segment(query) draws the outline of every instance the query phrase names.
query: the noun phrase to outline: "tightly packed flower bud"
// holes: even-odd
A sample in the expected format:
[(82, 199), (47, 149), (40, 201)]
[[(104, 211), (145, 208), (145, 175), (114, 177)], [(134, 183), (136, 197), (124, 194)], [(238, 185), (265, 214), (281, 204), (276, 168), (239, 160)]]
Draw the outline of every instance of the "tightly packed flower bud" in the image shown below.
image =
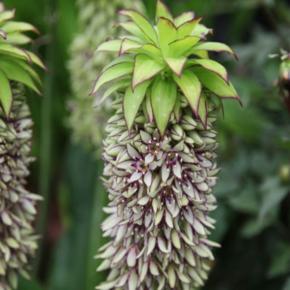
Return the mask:
[(86, 145), (95, 147), (101, 143), (106, 116), (110, 106), (108, 102), (102, 108), (94, 109), (94, 98), (90, 94), (91, 87), (95, 80), (96, 75), (100, 72), (104, 65), (113, 59), (113, 54), (96, 54), (96, 47), (109, 36), (116, 36), (120, 34), (120, 30), (115, 25), (120, 19), (117, 12), (122, 8), (134, 8), (142, 11), (143, 7), (140, 0), (101, 0), (97, 1), (85, 0), (78, 0), (79, 14), (79, 32), (73, 42), (71, 48), (71, 59), (69, 63), (69, 67), (71, 75), (72, 90), (74, 98), (70, 103), (71, 114), (69, 121), (69, 125), (73, 130), (73, 137), (75, 141)]
[(33, 228), (36, 212), (36, 204), (39, 199), (39, 196), (32, 194), (25, 188), (26, 184), (26, 179), (29, 174), (28, 166), (33, 159), (30, 156), (32, 132), (32, 122), (28, 107), (25, 103), (21, 90), (13, 85), (13, 100), (11, 112), (8, 118), (1, 108), (0, 111), (0, 163), (1, 167), (0, 184), (0, 290), (9, 290), (17, 288), (17, 278), (19, 274), (28, 277), (27, 270), (28, 264), (35, 252), (37, 247), (36, 238), (34, 234)]
[(218, 169), (215, 161), (216, 157), (215, 150), (217, 146), (216, 133), (212, 127), (215, 114), (214, 110), (209, 113), (207, 129), (193, 117), (187, 102), (183, 99), (180, 121), (172, 114), (166, 133), (162, 137), (154, 123), (147, 123), (142, 113), (137, 114), (136, 123), (130, 132), (127, 128), (121, 103), (116, 103), (116, 113), (108, 122), (106, 130), (108, 137), (104, 140), (105, 182), (109, 195), (110, 203), (104, 210), (109, 216), (102, 225), (105, 237), (110, 237), (111, 241), (102, 248), (98, 257), (104, 259), (98, 270), (112, 269), (106, 282), (100, 285), (96, 289), (141, 290), (186, 289), (190, 290), (202, 286), (207, 278), (211, 263), (214, 259), (211, 248), (219, 245), (207, 239), (210, 232), (214, 227), (215, 221), (209, 216), (210, 212), (216, 208), (216, 199), (212, 193), (212, 187), (216, 184)]

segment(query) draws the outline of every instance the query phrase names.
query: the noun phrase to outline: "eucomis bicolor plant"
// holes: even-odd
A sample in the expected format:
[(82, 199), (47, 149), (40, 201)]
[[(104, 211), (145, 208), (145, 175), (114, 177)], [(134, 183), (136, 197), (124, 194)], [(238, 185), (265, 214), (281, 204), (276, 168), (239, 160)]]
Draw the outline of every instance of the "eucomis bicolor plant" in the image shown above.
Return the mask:
[(40, 80), (38, 75), (33, 68), (33, 64), (43, 67), (41, 60), (34, 54), (28, 50), (21, 48), (23, 44), (28, 44), (31, 40), (25, 32), (36, 32), (35, 28), (27, 23), (13, 21), (15, 11), (5, 10), (1, 4), (0, 11), (0, 123), (0, 239), (0, 290), (9, 290), (17, 288), (17, 278), (19, 274), (29, 278), (27, 271), (31, 260), (37, 248), (37, 240), (33, 228), (36, 212), (36, 203), (40, 198), (26, 189), (26, 178), (29, 174), (28, 166), (32, 160), (30, 155), (32, 132), (32, 122), (29, 109), (25, 102), (24, 91), (25, 85), (39, 93)]
[(129, 20), (119, 25), (129, 34), (117, 40), (110, 40), (99, 46), (98, 51), (117, 52), (116, 58), (103, 69), (92, 91), (102, 101), (112, 94), (118, 92), (114, 103), (115, 113), (109, 120), (106, 128), (107, 136), (104, 142), (104, 182), (109, 194), (109, 205), (103, 209), (109, 215), (102, 225), (104, 236), (111, 240), (101, 248), (97, 258), (104, 259), (97, 270), (109, 270), (108, 280), (96, 288), (104, 290), (109, 289), (148, 290), (179, 289), (192, 290), (201, 287), (205, 282), (214, 259), (211, 248), (220, 246), (207, 238), (216, 223), (208, 214), (217, 207), (216, 199), (212, 192), (217, 180), (218, 168), (216, 162), (216, 132), (213, 127), (222, 97), (240, 100), (224, 67), (209, 58), (209, 52), (226, 52), (234, 56), (232, 49), (223, 43), (207, 42), (206, 38), (210, 30), (200, 23), (201, 19), (190, 12), (174, 18), (162, 2), (158, 1), (156, 21), (153, 25), (144, 16), (134, 11), (120, 11), (121, 15), (126, 16)]
[(73, 140), (80, 144), (84, 145), (88, 148), (99, 148), (104, 134), (105, 123), (110, 110), (110, 99), (97, 108), (94, 108), (94, 99), (89, 93), (94, 82), (97, 74), (99, 74), (104, 66), (113, 59), (113, 53), (96, 53), (96, 47), (106, 39), (110, 35), (116, 36), (120, 35), (120, 28), (117, 28), (115, 24), (123, 17), (117, 14), (118, 10), (122, 7), (127, 9), (132, 8), (143, 11), (142, 0), (77, 0), (78, 10), (78, 18), (79, 30), (70, 48), (70, 58), (69, 65), (71, 80), (72, 91), (74, 98), (69, 105), (71, 112), (69, 120), (69, 125), (72, 129)]

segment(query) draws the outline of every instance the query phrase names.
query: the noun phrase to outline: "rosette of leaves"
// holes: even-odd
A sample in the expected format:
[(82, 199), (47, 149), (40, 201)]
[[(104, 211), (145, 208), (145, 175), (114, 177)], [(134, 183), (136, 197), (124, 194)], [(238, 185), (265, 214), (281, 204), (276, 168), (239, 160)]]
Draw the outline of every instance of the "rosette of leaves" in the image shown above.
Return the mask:
[(117, 12), (122, 8), (143, 10), (142, 2), (139, 0), (114, 0), (110, 1), (104, 0), (95, 1), (89, 0), (81, 0), (77, 1), (79, 13), (79, 31), (74, 40), (70, 50), (71, 58), (69, 65), (71, 76), (72, 91), (74, 98), (70, 103), (71, 115), (70, 113), (69, 125), (73, 130), (73, 139), (77, 142), (85, 145), (89, 147), (95, 147), (99, 145), (102, 139), (105, 120), (110, 106), (106, 104), (100, 108), (94, 108), (94, 103), (93, 98), (90, 94), (90, 90), (97, 74), (99, 74), (105, 64), (112, 60), (114, 54), (97, 54), (95, 50), (98, 45), (111, 35), (117, 36), (120, 32), (119, 28), (115, 26)]
[(156, 21), (152, 25), (143, 15), (131, 10), (120, 11), (121, 15), (126, 16), (129, 20), (119, 25), (129, 34), (116, 40), (110, 40), (100, 45), (99, 51), (115, 52), (118, 56), (104, 68), (94, 87), (93, 91), (100, 103), (115, 91), (119, 94), (113, 104), (116, 113), (109, 119), (106, 129), (107, 137), (104, 142), (104, 182), (109, 194), (109, 204), (104, 210), (109, 215), (102, 225), (104, 236), (111, 240), (101, 248), (97, 258), (104, 259), (97, 270), (110, 270), (107, 281), (96, 287), (103, 290), (110, 289), (146, 290), (151, 289), (196, 289), (204, 285), (214, 259), (211, 248), (220, 246), (207, 238), (216, 223), (208, 214), (218, 206), (212, 191), (216, 183), (218, 170), (215, 150), (217, 146), (214, 123), (222, 98), (239, 99), (224, 67), (217, 62), (209, 58), (209, 51), (224, 52), (235, 55), (230, 47), (219, 42), (207, 42), (206, 38), (210, 30), (200, 23), (201, 19), (190, 12), (174, 18), (163, 3), (158, 0)]
[(9, 290), (17, 288), (17, 278), (19, 274), (28, 277), (27, 271), (29, 263), (37, 248), (36, 238), (33, 228), (36, 212), (36, 204), (40, 197), (25, 190), (26, 178), (29, 174), (28, 166), (32, 160), (30, 155), (32, 131), (32, 121), (30, 117), (29, 109), (25, 102), (24, 91), (24, 85), (39, 93), (40, 82), (39, 77), (32, 67), (33, 62), (43, 68), (43, 64), (37, 56), (31, 52), (19, 47), (23, 44), (29, 43), (31, 40), (25, 33), (31, 31), (36, 31), (32, 25), (25, 23), (13, 21), (14, 11), (0, 10), (0, 105), (0, 183), (0, 290)]

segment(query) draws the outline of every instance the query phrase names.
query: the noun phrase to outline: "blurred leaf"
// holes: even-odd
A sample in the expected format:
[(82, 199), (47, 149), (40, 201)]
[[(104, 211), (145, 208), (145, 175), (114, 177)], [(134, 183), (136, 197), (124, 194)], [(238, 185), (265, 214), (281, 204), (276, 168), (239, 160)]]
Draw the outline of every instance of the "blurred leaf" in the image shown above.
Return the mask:
[(19, 281), (19, 283), (18, 290), (43, 290), (43, 288), (38, 285), (38, 283), (32, 280), (28, 280), (21, 278)]
[(277, 241), (276, 244), (278, 245), (272, 245), (272, 250), (271, 254), (272, 258), (268, 274), (269, 279), (270, 278), (277, 278), (277, 276), (280, 276), (289, 273), (290, 269), (290, 249), (289, 244), (282, 241)]
[(268, 213), (275, 211), (273, 210), (278, 207), (283, 198), (287, 195), (288, 191), (289, 190), (285, 187), (280, 186), (280, 181), (278, 177), (271, 177), (266, 180), (262, 185), (261, 189), (262, 197), (262, 202), (260, 207), (259, 216), (260, 220), (264, 220)]

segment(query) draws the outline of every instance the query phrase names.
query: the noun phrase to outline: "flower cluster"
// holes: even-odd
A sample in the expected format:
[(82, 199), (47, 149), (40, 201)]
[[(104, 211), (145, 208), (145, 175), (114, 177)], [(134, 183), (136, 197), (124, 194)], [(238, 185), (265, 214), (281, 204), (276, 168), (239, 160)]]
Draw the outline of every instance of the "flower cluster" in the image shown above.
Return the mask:
[(21, 88), (13, 87), (13, 102), (10, 114), (8, 118), (0, 109), (0, 162), (1, 166), (0, 185), (0, 289), (5, 290), (17, 289), (17, 281), (18, 273), (28, 278), (27, 269), (29, 263), (37, 248), (37, 238), (34, 233), (33, 227), (36, 213), (36, 204), (40, 197), (25, 190), (26, 178), (29, 174), (28, 166), (33, 159), (30, 156), (32, 132), (32, 123), (29, 110), (24, 101)]
[(105, 141), (104, 158), (107, 162), (103, 173), (106, 177), (105, 184), (108, 190), (110, 203), (104, 210), (110, 216), (102, 223), (102, 228), (106, 237), (110, 237), (111, 241), (102, 248), (98, 258), (104, 259), (98, 270), (111, 269), (107, 281), (96, 289), (138, 289), (142, 290), (157, 289), (190, 289), (204, 285), (213, 257), (211, 248), (219, 245), (207, 239), (210, 232), (214, 227), (215, 221), (209, 216), (210, 212), (216, 208), (216, 200), (212, 192), (212, 187), (216, 184), (218, 169), (215, 161), (216, 157), (215, 150), (217, 146), (216, 139), (216, 133), (212, 127), (214, 120), (214, 111), (209, 113), (208, 129), (204, 129), (202, 124), (192, 119), (192, 112), (184, 99), (181, 118), (178, 122), (173, 115), (165, 135), (161, 136), (155, 124), (147, 123), (140, 113), (136, 119), (137, 126), (129, 133), (126, 126), (121, 104), (116, 103), (116, 113), (109, 121), (106, 130), (108, 136)]

